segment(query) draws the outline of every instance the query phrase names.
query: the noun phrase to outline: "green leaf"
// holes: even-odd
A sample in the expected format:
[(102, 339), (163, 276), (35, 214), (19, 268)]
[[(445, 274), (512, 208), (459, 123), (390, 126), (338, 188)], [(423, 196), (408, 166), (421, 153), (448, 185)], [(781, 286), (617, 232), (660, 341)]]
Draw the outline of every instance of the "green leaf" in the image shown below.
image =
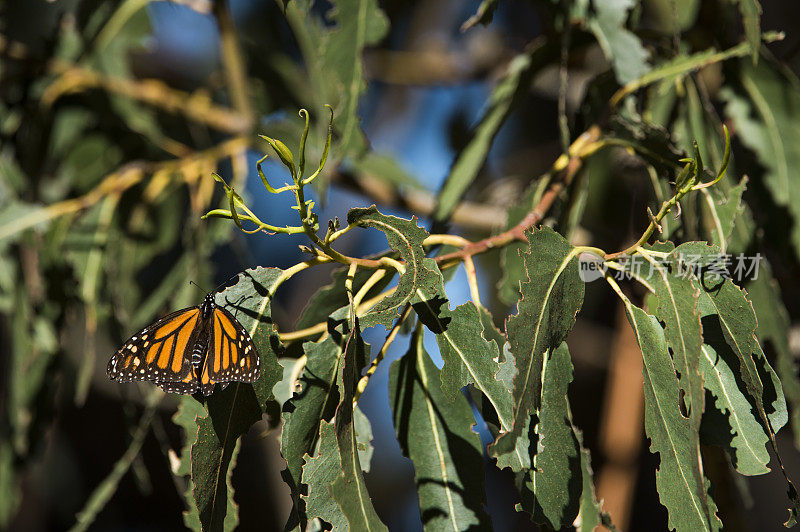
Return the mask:
[(239, 437), (245, 434), (253, 424), (259, 420), (262, 413), (252, 388), (235, 382), (223, 391), (215, 393), (207, 403), (208, 417), (197, 419), (198, 432), (196, 441), (191, 452), (193, 492), (203, 530), (233, 530), (238, 524), (238, 509), (233, 500), (233, 488), (230, 481), (239, 447)]
[(726, 114), (733, 120), (738, 137), (743, 144), (755, 152), (764, 169), (763, 180), (777, 205), (786, 206), (794, 219), (790, 239), (796, 254), (800, 257), (800, 199), (797, 174), (794, 170), (800, 163), (800, 145), (790, 140), (800, 135), (800, 93), (786, 79), (764, 62), (754, 67), (750, 61), (740, 61), (740, 81), (750, 101), (727, 91), (722, 94), (727, 101)]
[(770, 458), (766, 448), (769, 438), (760, 424), (750, 411), (751, 407), (745, 395), (739, 390), (736, 380), (736, 374), (729, 360), (724, 359), (711, 345), (703, 344), (700, 367), (704, 377), (704, 385), (713, 396), (707, 403), (702, 422), (700, 435), (703, 443), (720, 445), (728, 452), (737, 471), (744, 475), (759, 475), (771, 471), (767, 466)]
[(761, 30), (760, 19), (762, 10), (758, 0), (738, 0), (739, 8), (741, 14), (746, 36), (752, 50), (752, 59), (754, 65), (758, 60), (761, 38)]
[(361, 120), (358, 111), (359, 98), (366, 88), (363, 72), (362, 54), (365, 47), (376, 44), (381, 41), (388, 31), (389, 22), (386, 16), (380, 9), (376, 0), (358, 0), (354, 1), (332, 0), (333, 7), (326, 15), (327, 22), (337, 25), (328, 31), (321, 57), (324, 75), (339, 95), (339, 100), (335, 106), (337, 117), (338, 130), (341, 136), (337, 153), (342, 157), (360, 155), (366, 147), (366, 141), (360, 127)]
[(369, 359), (369, 346), (362, 340), (357, 318), (351, 317), (353, 324), (345, 324), (342, 337), (346, 339), (340, 380), (341, 400), (336, 412), (334, 425), (340, 460), (341, 473), (330, 485), (329, 491), (341, 509), (347, 520), (350, 530), (388, 530), (376, 513), (365, 484), (360, 460), (354, 415), (354, 406), (353, 402), (357, 385), (364, 367)]
[(528, 438), (531, 443), (532, 466), (524, 475), (521, 491), (521, 502), (518, 507), (531, 514), (536, 522), (556, 530), (569, 526), (573, 523), (579, 511), (583, 479), (581, 468), (580, 446), (573, 431), (567, 393), (569, 384), (572, 380), (573, 369), (567, 344), (563, 342), (556, 348), (551, 350), (545, 355), (541, 373), (541, 396), (538, 401), (539, 407), (529, 423), (536, 424)]
[(645, 431), (651, 442), (650, 451), (659, 454), (660, 463), (656, 472), (656, 483), (660, 501), (668, 510), (668, 527), (679, 531), (720, 530), (722, 525), (716, 515), (717, 508), (707, 492), (708, 484), (702, 473), (697, 429), (693, 421), (683, 416), (678, 406), (680, 388), (670, 356), (664, 331), (656, 318), (625, 300), (628, 317), (643, 355), (643, 366), (645, 405)]
[[(282, 141), (263, 135), (259, 135), (259, 137), (266, 141), (276, 153), (283, 164), (290, 172), (293, 178), (298, 178), (302, 176), (296, 176), (296, 172), (293, 155), (289, 149)], [(230, 188), (225, 184), (226, 189), (230, 190)], [(241, 197), (237, 199), (241, 201)]]
[(629, 12), (637, 3), (633, 0), (592, 0), (594, 10), (588, 21), (587, 26), (597, 39), (606, 56), (612, 64), (617, 79), (622, 85), (641, 77), (651, 69), (648, 63), (649, 53), (645, 50), (637, 36), (625, 27)]
[(528, 280), (521, 285), (522, 297), (517, 306), (518, 313), (507, 321), (506, 332), (515, 361), (517, 371), (513, 381), (513, 421), (512, 429), (499, 437), (493, 445), (492, 454), (497, 456), (511, 452), (514, 448), (514, 441), (522, 432), (531, 412), (536, 410), (540, 405), (542, 376), (547, 351), (559, 346), (573, 326), (578, 312), (583, 302), (584, 284), (578, 273), (578, 262), (574, 248), (559, 234), (546, 227), (528, 233), (529, 251), (525, 258)]
[[(611, 98), (611, 104), (616, 105), (621, 98), (641, 88), (660, 81), (660, 89), (662, 90), (680, 80), (690, 73), (706, 66), (732, 58), (745, 56), (753, 52), (749, 42), (744, 42), (729, 49), (719, 52), (712, 48), (686, 56), (681, 55), (663, 63), (637, 79), (631, 80)], [(779, 37), (776, 33), (770, 33), (763, 36), (764, 41), (769, 42)]]
[(191, 478), (191, 450), (197, 439), (197, 419), (208, 416), (204, 406), (191, 396), (185, 395), (180, 398), (178, 409), (172, 418), (173, 423), (182, 428), (184, 433), (184, 445), (181, 451), (181, 455), (173, 467), (172, 473), (177, 476), (188, 477), (187, 488), (183, 495), (187, 509), (183, 513), (183, 520), (186, 527), (196, 532), (200, 532), (202, 528), (198, 509), (193, 495), (194, 489), (194, 484)]
[(480, 438), (471, 429), (474, 419), (470, 406), (463, 397), (453, 402), (445, 399), (441, 390), (439, 371), (424, 350), (421, 331), (417, 330), (412, 337), (408, 352), (391, 366), (389, 378), (389, 398), (392, 405), (394, 426), (403, 454), (413, 461), (421, 516), (424, 530), (467, 530), (475, 527), (483, 529), (490, 529), (490, 521), (482, 508), (484, 496), (484, 474)]
[[(339, 392), (337, 381), (341, 362), (342, 346), (329, 335), (321, 341), (304, 343), (303, 348), (307, 361), (302, 374), (298, 380), (298, 388), (291, 399), (284, 405), (283, 412), (284, 422), (281, 435), (281, 454), (287, 462), (287, 468), (283, 473), (284, 480), (289, 484), (296, 505), (300, 503), (300, 484), (303, 468), (303, 459), (306, 454), (312, 454), (319, 435), (320, 421), (331, 421), (339, 401)], [(295, 519), (302, 515), (302, 508), (296, 506), (297, 515)]]
[[(704, 408), (705, 395), (699, 370), (700, 347), (702, 342), (701, 322), (697, 307), (701, 291), (693, 278), (677, 270), (677, 260), (668, 260), (667, 264), (659, 263), (658, 259), (649, 254), (643, 255), (653, 272), (647, 279), (653, 288), (658, 302), (654, 314), (665, 323), (665, 336), (672, 353), (675, 368), (678, 373), (681, 395), (678, 400), (683, 415), (691, 419), (695, 430), (699, 428)], [(671, 251), (672, 244), (653, 246), (658, 251)]]
[(434, 222), (445, 222), (452, 214), (466, 191), (474, 181), (485, 162), (495, 137), (504, 123), (512, 109), (521, 96), (528, 92), (532, 75), (536, 65), (530, 53), (524, 53), (515, 57), (511, 62), (506, 73), (493, 90), (487, 106), (468, 143), (458, 155), (437, 197), (437, 203), (433, 213)]
[(398, 310), (404, 306), (414, 295), (416, 289), (423, 285), (431, 282), (430, 272), (423, 267), (423, 262), (425, 255), (422, 242), (428, 235), (427, 231), (417, 225), (415, 216), (410, 220), (384, 215), (374, 206), (367, 208), (354, 208), (349, 211), (347, 220), (350, 225), (373, 228), (383, 231), (391, 248), (398, 252), (405, 263), (405, 272), (400, 275), (395, 293), (381, 301), (366, 315), (362, 319), (363, 326), (369, 326), (379, 323), (390, 326)]
[(369, 472), (374, 448), (372, 443), (373, 435), (370, 422), (367, 416), (363, 413), (361, 409), (356, 406), (353, 413), (353, 422), (355, 431), (359, 462), (361, 466), (362, 471)]
[(443, 394), (450, 402), (459, 398), (461, 388), (472, 383), (484, 394), (494, 407), (504, 429), (508, 429), (512, 423), (510, 398), (505, 385), (495, 377), (500, 368), (498, 364), (499, 350), (496, 342), (487, 340), (484, 334), (484, 326), (476, 306), (471, 302), (466, 303), (451, 311), (444, 292), (442, 275), (433, 259), (425, 259), (425, 268), (437, 279), (434, 285), (423, 286), (418, 289), (412, 305), (419, 319), (436, 337), (444, 363), (441, 373), (441, 386)]
[(582, 489), (580, 501), (580, 507), (578, 519), (579, 523), (576, 527), (577, 532), (594, 532), (601, 524), (613, 532), (616, 532), (609, 515), (602, 510), (602, 504), (596, 498), (593, 479), (594, 473), (591, 464), (591, 458), (590, 451), (584, 447), (582, 433), (573, 423), (572, 427), (581, 452), (581, 466)]
[[(786, 408), (778, 377), (770, 377), (764, 384), (760, 372), (775, 375), (766, 360), (755, 336), (757, 321), (751, 304), (744, 292), (731, 281), (709, 274), (701, 277), (698, 305), (705, 341), (715, 348), (719, 356), (724, 356), (722, 349), (725, 343), (738, 361), (738, 374), (745, 386), (745, 390), (752, 401), (763, 425), (769, 431), (774, 422), (780, 428), (786, 421)], [(704, 266), (715, 262), (718, 250), (699, 242), (690, 242), (678, 246), (672, 255), (677, 258), (684, 257), (690, 259), (693, 265)], [(765, 397), (775, 398), (769, 407), (773, 416), (768, 415)], [(718, 341), (714, 344), (714, 339), (723, 340), (723, 344)], [(765, 391), (765, 386), (770, 387), (769, 392)], [(776, 390), (774, 382), (778, 382)]]
[(328, 488), (342, 475), (342, 470), (334, 424), (323, 420), (320, 425), (318, 450), (313, 457), (306, 455), (305, 462), (302, 472), (302, 483), (308, 486), (308, 494), (303, 496), (308, 520), (318, 518), (332, 525), (334, 530), (347, 530), (347, 520)]
[(742, 198), (748, 180), (745, 175), (737, 185), (726, 194), (717, 186), (702, 190), (704, 197), (704, 204), (710, 220), (710, 229), (711, 243), (719, 248), (722, 252), (726, 251), (734, 229), (734, 225), (743, 212)]
[[(498, 295), (501, 301), (509, 306), (514, 304), (520, 299), (520, 283), (527, 278), (523, 256), (523, 252), (526, 247), (524, 243), (515, 241), (500, 249), (500, 264), (503, 274), (498, 284)], [(508, 209), (506, 230), (513, 227), (523, 220), (528, 213), (535, 208), (544, 191), (544, 187), (549, 184), (549, 180), (541, 179), (529, 187), (521, 200)]]
[(272, 397), (272, 388), (281, 379), (283, 370), (277, 359), (283, 349), (276, 333), (271, 315), (271, 307), (272, 297), (276, 289), (275, 284), (283, 270), (275, 268), (255, 267), (239, 273), (235, 284), (217, 293), (214, 301), (231, 312), (250, 335), (260, 356), (260, 377), (251, 385), (262, 411), (266, 409), (266, 404)]
[(22, 231), (32, 228), (45, 229), (50, 222), (52, 217), (47, 208), (39, 205), (23, 203), (14, 200), (4, 204), (0, 209), (0, 243), (7, 239), (11, 239), (15, 240)]

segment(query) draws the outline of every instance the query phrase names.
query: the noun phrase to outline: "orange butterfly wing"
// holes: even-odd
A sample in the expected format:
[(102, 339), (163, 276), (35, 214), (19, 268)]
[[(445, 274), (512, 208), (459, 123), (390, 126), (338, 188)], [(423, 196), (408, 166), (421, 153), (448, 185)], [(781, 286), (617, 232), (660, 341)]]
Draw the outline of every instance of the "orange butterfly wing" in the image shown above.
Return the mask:
[(215, 307), (212, 318), (211, 333), (207, 352), (200, 376), (200, 384), (204, 394), (209, 395), (213, 390), (214, 384), (218, 382), (226, 384), (231, 381), (252, 382), (258, 378), (260, 371), (260, 360), (250, 335), (238, 321), (226, 310), (221, 307)]
[[(149, 380), (161, 385), (165, 383), (178, 383), (174, 386), (189, 390), (193, 384), (196, 392), (197, 385), (193, 375), (190, 353), (197, 340), (202, 328), (202, 321), (199, 307), (191, 307), (168, 314), (129, 339), (112, 357), (107, 367), (107, 372), (110, 378), (119, 382)], [(177, 393), (193, 393), (192, 390)]]

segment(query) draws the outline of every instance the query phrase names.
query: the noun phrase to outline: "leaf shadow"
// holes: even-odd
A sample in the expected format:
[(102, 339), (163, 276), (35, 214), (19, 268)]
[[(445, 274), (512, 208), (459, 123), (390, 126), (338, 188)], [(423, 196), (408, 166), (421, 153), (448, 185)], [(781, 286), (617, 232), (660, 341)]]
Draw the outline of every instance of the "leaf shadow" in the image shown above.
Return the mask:
[[(720, 318), (716, 313), (701, 318), (704, 343), (712, 347), (716, 353), (718, 359), (711, 364), (716, 367), (720, 363), (724, 363), (734, 374), (737, 389), (741, 391), (750, 406), (750, 413), (764, 428), (753, 399), (748, 392), (741, 374), (740, 361), (736, 354), (725, 339)], [(701, 424), (701, 435), (709, 439), (711, 443), (724, 446), (729, 449), (732, 462), (735, 468), (738, 464), (737, 449), (732, 444), (733, 438), (737, 435), (745, 438), (745, 434), (738, 434), (730, 421), (731, 411), (726, 414), (722, 413), (722, 408), (719, 406), (712, 409), (706, 408)], [(776, 393), (772, 388), (772, 394)], [(708, 391), (706, 397), (708, 403)], [(718, 404), (715, 399), (714, 405)], [(723, 431), (724, 426), (727, 430)]]
[[(445, 435), (444, 440), (457, 473), (456, 478), (469, 481), (471, 478), (481, 482), (483, 475), (483, 456), (466, 440), (451, 430), (445, 417), (436, 399), (419, 373), (417, 366), (417, 359), (412, 348), (399, 362), (398, 382), (404, 383), (402, 392), (396, 394), (392, 409), (397, 437), (404, 454), (408, 456), (410, 439), (419, 437), (411, 429), (411, 412), (413, 407), (415, 387), (419, 387), (425, 396), (425, 400)], [(465, 505), (471, 509), (479, 520), (483, 521), (486, 517), (481, 508), (480, 493), (470, 494), (467, 489), (454, 482), (417, 476), (416, 481), (419, 490), (426, 485), (439, 485), (461, 496)], [(421, 512), (422, 523), (424, 528), (436, 518), (443, 518), (449, 515), (446, 508), (430, 507)], [(468, 529), (482, 529), (481, 525), (474, 525)], [(476, 464), (480, 464), (481, 468), (476, 468)]]
[(440, 316), (444, 310), (449, 310), (449, 303), (447, 299), (437, 294), (431, 299), (412, 304), (413, 308), (420, 320), (429, 330), (435, 334), (440, 334), (446, 331), (452, 318)]

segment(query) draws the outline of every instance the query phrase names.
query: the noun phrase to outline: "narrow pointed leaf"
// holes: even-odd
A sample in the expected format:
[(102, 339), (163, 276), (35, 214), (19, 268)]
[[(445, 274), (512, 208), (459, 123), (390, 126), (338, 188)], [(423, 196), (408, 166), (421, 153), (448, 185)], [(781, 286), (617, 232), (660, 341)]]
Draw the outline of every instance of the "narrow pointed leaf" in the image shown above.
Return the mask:
[[(664, 333), (672, 353), (675, 369), (678, 375), (681, 392), (679, 403), (683, 414), (691, 419), (696, 431), (699, 428), (704, 408), (705, 394), (699, 369), (700, 353), (702, 341), (702, 330), (697, 305), (701, 292), (695, 279), (677, 270), (677, 260), (669, 260), (665, 263), (659, 263), (657, 259), (649, 255), (644, 255), (649, 269), (647, 281), (653, 286), (658, 303), (655, 312), (656, 317), (665, 323)], [(653, 246), (660, 251), (669, 251), (672, 244)]]
[(389, 25), (387, 17), (380, 9), (377, 0), (365, 0), (347, 1), (335, 0), (330, 3), (334, 6), (326, 15), (327, 21), (337, 25), (329, 30), (325, 41), (321, 60), (324, 65), (327, 81), (341, 97), (335, 106), (337, 117), (337, 128), (341, 136), (337, 153), (341, 156), (358, 156), (366, 149), (366, 141), (360, 126), (361, 120), (358, 110), (359, 99), (366, 88), (362, 58), (363, 49), (367, 46), (377, 44), (387, 33)]
[(174, 475), (183, 477), (188, 476), (187, 490), (184, 494), (186, 509), (183, 513), (183, 522), (186, 527), (196, 532), (200, 532), (202, 527), (196, 502), (193, 495), (194, 489), (194, 484), (190, 476), (191, 472), (191, 448), (196, 443), (197, 433), (197, 419), (208, 415), (203, 405), (190, 396), (181, 396), (177, 412), (172, 418), (173, 423), (182, 428), (185, 436), (185, 443), (181, 450), (181, 454), (171, 471)]
[(659, 455), (660, 463), (656, 472), (656, 483), (660, 501), (668, 510), (668, 527), (681, 532), (687, 532), (719, 530), (722, 525), (716, 515), (716, 507), (707, 492), (708, 487), (701, 468), (697, 430), (692, 420), (683, 416), (678, 406), (679, 385), (668, 349), (664, 331), (656, 318), (625, 301), (628, 317), (643, 355), (643, 366), (645, 405), (645, 429), (650, 442), (650, 451)]
[(214, 393), (215, 401), (208, 405), (209, 413), (207, 417), (197, 419), (198, 430), (196, 443), (192, 446), (192, 479), (194, 486), (193, 494), (198, 509), (203, 531), (232, 530), (239, 524), (238, 508), (233, 499), (233, 490), (231, 479), (239, 449), (239, 437), (247, 432), (252, 425), (260, 419), (261, 412), (252, 389), (238, 384), (233, 384), (223, 391)]
[(477, 527), (483, 529), (490, 529), (490, 520), (483, 510), (484, 476), (481, 444), (478, 435), (471, 430), (475, 418), (468, 404), (462, 397), (451, 403), (442, 396), (439, 371), (423, 348), (422, 335), (419, 330), (412, 337), (408, 352), (391, 366), (389, 380), (390, 399), (395, 429), (403, 454), (413, 461), (423, 529), (431, 531), (459, 531)]
[[(744, 291), (740, 289), (731, 281), (710, 274), (702, 276), (702, 289), (699, 295), (698, 308), (707, 342), (716, 347), (718, 354), (722, 348), (713, 342), (715, 336), (726, 344), (738, 361), (737, 373), (745, 385), (745, 391), (753, 403), (763, 425), (769, 430), (773, 420), (766, 411), (769, 407), (770, 414), (777, 413), (774, 420), (778, 426), (775, 431), (786, 422), (786, 410), (779, 384), (775, 390), (773, 384), (777, 379), (768, 378), (765, 383), (761, 378), (759, 366), (764, 367), (763, 371), (774, 374), (768, 363), (756, 363), (757, 358), (763, 359), (763, 355), (755, 335), (757, 320), (751, 304)], [(672, 254), (676, 257), (692, 257), (691, 261), (699, 266), (713, 263), (718, 255), (717, 250), (699, 242), (691, 242), (680, 245)], [(777, 403), (765, 404), (765, 387), (770, 387), (767, 396), (777, 399)]]
[(713, 396), (707, 404), (701, 427), (701, 438), (703, 443), (720, 445), (730, 454), (732, 462), (737, 471), (744, 475), (760, 475), (768, 472), (769, 455), (766, 449), (769, 439), (763, 428), (751, 412), (751, 406), (746, 397), (738, 388), (734, 371), (726, 360), (710, 346), (704, 344), (702, 348), (701, 367), (706, 387)]
[(441, 386), (443, 394), (450, 402), (459, 398), (461, 388), (473, 383), (487, 398), (496, 410), (503, 427), (511, 427), (511, 408), (508, 391), (503, 383), (497, 379), (499, 349), (496, 342), (489, 341), (483, 336), (484, 327), (477, 308), (472, 302), (466, 303), (451, 311), (444, 292), (442, 275), (433, 259), (425, 259), (425, 267), (437, 281), (435, 285), (426, 285), (419, 288), (413, 301), (413, 307), (420, 320), (436, 337), (444, 363), (441, 373)]
[(358, 452), (359, 461), (362, 471), (369, 472), (374, 451), (373, 440), (373, 435), (370, 421), (358, 406), (355, 406), (353, 416), (353, 421), (356, 437), (356, 441)]
[[(321, 421), (330, 421), (340, 400), (337, 379), (341, 362), (342, 348), (330, 335), (320, 342), (307, 342), (302, 346), (307, 360), (306, 365), (298, 381), (297, 389), (291, 399), (284, 404), (283, 413), (284, 422), (281, 434), (281, 453), (287, 463), (287, 468), (283, 473), (284, 480), (289, 484), (295, 504), (299, 505), (301, 489), (300, 485), (304, 456), (312, 453), (320, 433), (319, 425)], [(301, 508), (296, 505), (294, 519), (298, 519), (302, 512)]]
[(485, 162), (495, 137), (521, 95), (528, 92), (532, 75), (536, 65), (530, 53), (523, 53), (512, 59), (504, 76), (494, 88), (490, 96), (487, 107), (463, 150), (458, 154), (438, 195), (433, 217), (436, 222), (445, 222), (452, 214), (466, 191), (478, 175)]
[(250, 335), (260, 356), (260, 377), (251, 385), (262, 411), (266, 408), (266, 402), (272, 398), (272, 388), (282, 378), (283, 368), (277, 361), (282, 349), (271, 315), (271, 303), (275, 288), (274, 284), (282, 272), (281, 269), (257, 267), (241, 272), (234, 284), (217, 293), (215, 300), (218, 305), (224, 305), (244, 327)]
[(323, 420), (320, 425), (318, 449), (313, 458), (306, 455), (305, 462), (302, 472), (302, 483), (308, 486), (307, 495), (302, 495), (305, 503), (306, 514), (309, 520), (318, 518), (332, 525), (335, 531), (347, 530), (347, 520), (336, 502), (328, 490), (329, 486), (341, 475), (342, 471), (334, 426), (332, 422), (328, 422)]
[(578, 312), (583, 302), (584, 284), (578, 273), (578, 263), (573, 247), (561, 236), (549, 228), (541, 228), (528, 234), (529, 252), (525, 259), (528, 281), (521, 285), (522, 297), (517, 307), (518, 313), (507, 321), (507, 333), (517, 370), (513, 383), (513, 411), (514, 420), (511, 431), (500, 436), (493, 446), (492, 454), (496, 456), (510, 452), (515, 446), (515, 440), (523, 431), (531, 412), (540, 406), (542, 374), (547, 351), (559, 346), (573, 326)]
[(800, 257), (800, 199), (797, 173), (793, 170), (800, 164), (800, 146), (791, 140), (800, 135), (800, 93), (764, 60), (754, 67), (751, 61), (741, 60), (740, 81), (748, 98), (739, 96), (730, 91), (725, 92), (727, 102), (726, 113), (734, 122), (738, 137), (743, 144), (755, 152), (759, 162), (764, 167), (763, 179), (775, 202), (788, 209), (795, 221), (792, 225), (790, 238), (796, 254)]
[(592, 532), (602, 525), (613, 532), (615, 529), (608, 514), (603, 511), (601, 502), (597, 500), (594, 485), (594, 473), (591, 464), (591, 455), (589, 450), (584, 447), (582, 433), (573, 423), (572, 428), (575, 434), (581, 453), (582, 492), (581, 492), (579, 516), (576, 525), (577, 532)]
[[(782, 463), (774, 433), (787, 421), (785, 401), (780, 383), (766, 359), (755, 335), (757, 322), (753, 308), (745, 293), (730, 281), (712, 274), (701, 277), (703, 287), (699, 307), (704, 320), (703, 327), (709, 332), (720, 331), (728, 346), (739, 361), (738, 374), (760, 420), (770, 439), (773, 449), (778, 457), (778, 462), (787, 484), (787, 494), (791, 501), (790, 519), (794, 519), (800, 511), (800, 498)], [(676, 248), (674, 256), (694, 254), (699, 260), (698, 266), (713, 260), (715, 250), (701, 243), (689, 242)]]
[(532, 468), (525, 473), (521, 493), (522, 499), (520, 508), (531, 514), (536, 522), (557, 530), (572, 524), (578, 514), (582, 489), (582, 480), (580, 448), (572, 428), (567, 391), (572, 378), (572, 365), (567, 344), (563, 341), (560, 346), (547, 352), (541, 371), (541, 396), (537, 413), (530, 419), (535, 425), (529, 440), (536, 449), (531, 449)]
[(747, 39), (752, 49), (752, 59), (754, 64), (757, 62), (759, 53), (761, 37), (761, 16), (762, 10), (758, 0), (738, 0), (739, 8), (742, 17), (742, 21)]
[[(342, 474), (331, 483), (329, 490), (347, 520), (350, 530), (356, 531), (388, 530), (378, 516), (372, 504), (364, 479), (355, 424), (353, 399), (361, 373), (369, 358), (369, 345), (364, 342), (361, 336), (357, 319), (351, 317), (352, 324), (344, 324), (343, 338), (345, 338), (344, 357), (342, 363), (340, 382), (342, 397), (336, 412), (334, 425), (338, 447)], [(348, 332), (347, 326), (353, 327)]]
[(746, 188), (747, 178), (745, 175), (736, 186), (731, 188), (727, 194), (723, 193), (719, 187), (712, 187), (704, 193), (705, 198), (704, 205), (709, 215), (711, 243), (725, 251), (734, 229), (734, 225), (743, 212), (742, 196)]
[(758, 317), (758, 326), (756, 333), (764, 348), (773, 355), (776, 362), (776, 368), (786, 399), (791, 407), (792, 420), (791, 424), (794, 435), (795, 447), (800, 449), (800, 379), (798, 373), (797, 365), (788, 345), (789, 327), (789, 319), (788, 314), (781, 300), (780, 291), (766, 264), (762, 264), (758, 277), (749, 281), (746, 286), (748, 294)]

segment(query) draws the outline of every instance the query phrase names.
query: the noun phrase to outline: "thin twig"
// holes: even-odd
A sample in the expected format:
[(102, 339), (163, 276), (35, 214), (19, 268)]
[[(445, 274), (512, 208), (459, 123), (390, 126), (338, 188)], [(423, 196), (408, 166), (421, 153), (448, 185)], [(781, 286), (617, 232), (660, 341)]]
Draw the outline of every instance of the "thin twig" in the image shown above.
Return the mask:
[(481, 306), (481, 303), (477, 276), (474, 262), (471, 256), (466, 256), (464, 259), (464, 264), (472, 299), (476, 306)]
[(596, 149), (596, 143), (600, 137), (600, 130), (598, 126), (593, 126), (574, 142), (571, 148), (571, 156), (561, 156), (554, 164), (554, 170), (563, 170), (562, 178), (553, 181), (536, 206), (529, 212), (525, 218), (512, 228), (500, 234), (470, 244), (457, 251), (436, 257), (436, 261), (440, 266), (454, 262), (463, 261), (465, 257), (482, 253), (492, 249), (502, 247), (514, 241), (527, 241), (525, 233), (542, 220), (559, 195), (572, 180), (582, 166), (584, 156), (589, 152), (593, 153)]
[(359, 381), (357, 385), (353, 400), (353, 405), (355, 405), (368, 384), (371, 377), (375, 372), (387, 353), (390, 346), (395, 339), (403, 323), (409, 316), (412, 308), (411, 303), (405, 305), (402, 313), (393, 326), (376, 357), (372, 361), (367, 371)]

